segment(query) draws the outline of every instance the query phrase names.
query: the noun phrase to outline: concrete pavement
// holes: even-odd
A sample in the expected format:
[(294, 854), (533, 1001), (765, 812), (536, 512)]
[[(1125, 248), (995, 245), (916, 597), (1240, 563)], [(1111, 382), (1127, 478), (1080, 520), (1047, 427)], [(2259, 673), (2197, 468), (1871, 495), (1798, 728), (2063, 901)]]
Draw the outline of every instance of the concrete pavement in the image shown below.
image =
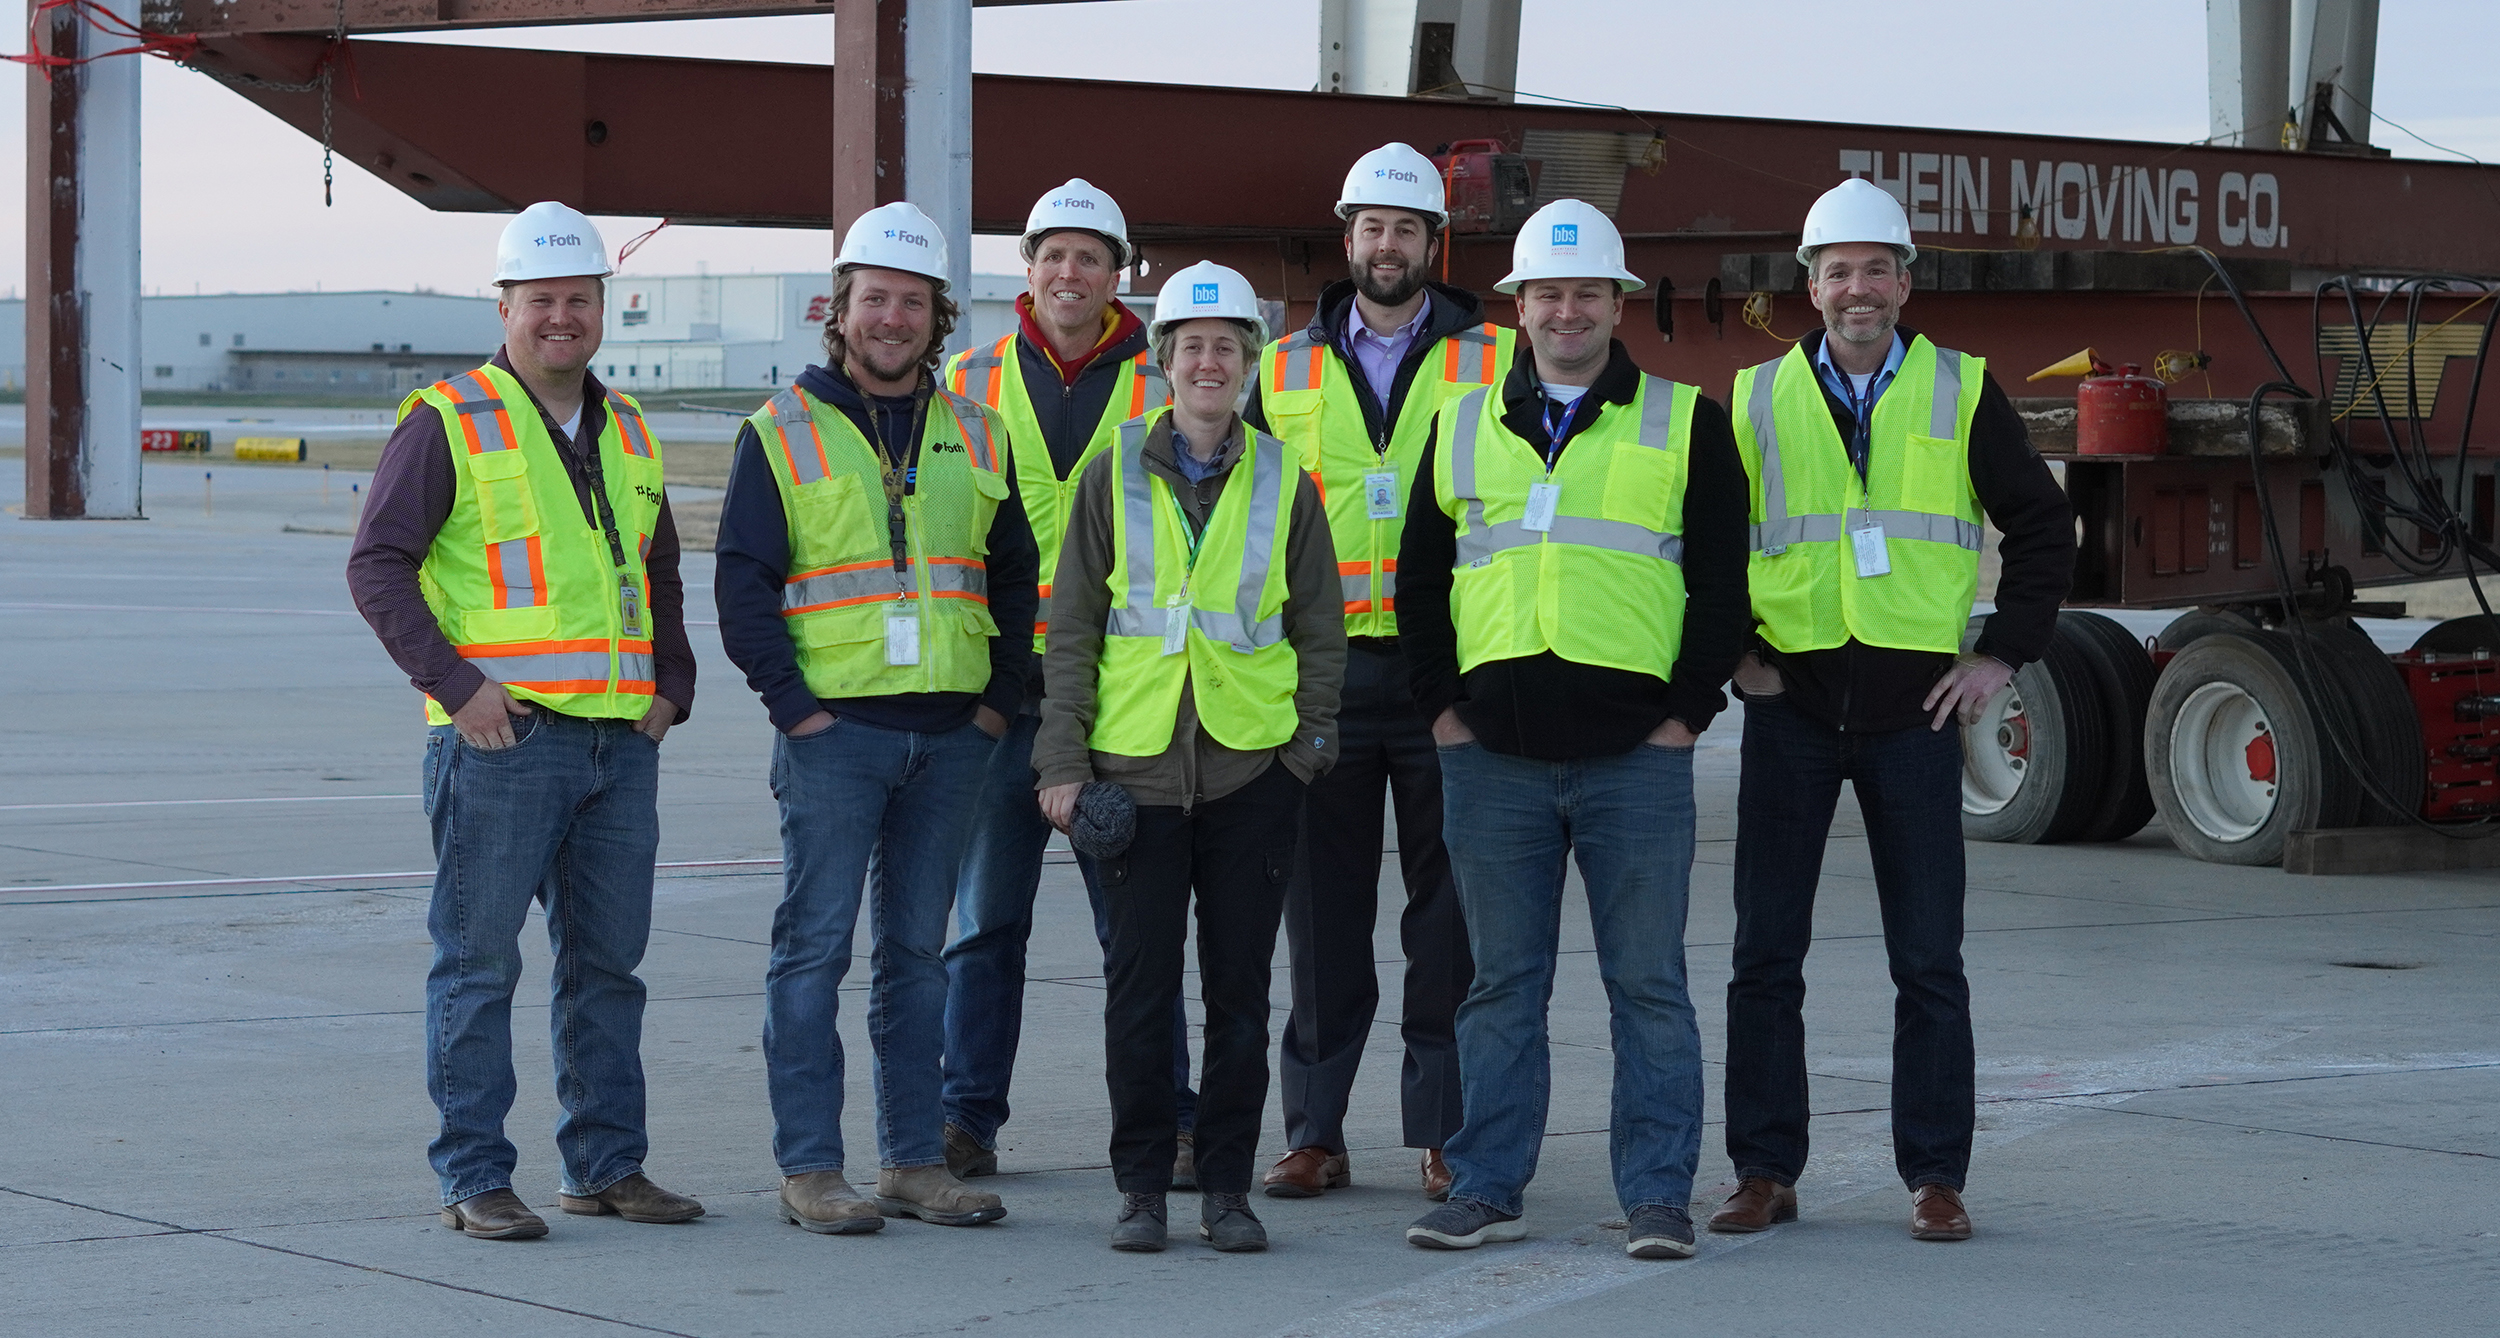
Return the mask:
[[(696, 714), (664, 746), (662, 851), (646, 1035), (655, 1179), (705, 1199), (709, 1217), (671, 1229), (555, 1215), (542, 944), (533, 942), (516, 1032), (522, 1189), (555, 1229), (535, 1244), (473, 1243), (436, 1225), (422, 1070), (426, 830), (414, 797), (421, 741), (415, 697), (350, 610), (339, 574), (350, 512), (304, 470), (220, 471), (213, 517), (186, 496), (198, 471), (152, 465), (149, 522), (0, 526), (0, 995), (0, 1332), (49, 1335), (343, 1331), (743, 1334), (1551, 1334), (1677, 1330), (1827, 1334), (2486, 1334), (2500, 1289), (2500, 880), (2481, 872), (2318, 880), (2189, 862), (2155, 830), (2113, 847), (1971, 847), (1970, 943), (1984, 1107), (1969, 1200), (1980, 1234), (1965, 1246), (1911, 1243), (1885, 1131), (1891, 1009), (1864, 844), (1847, 805), (1827, 862), (1808, 1010), (1817, 1124), (1801, 1222), (1754, 1238), (1709, 1238), (1691, 1263), (1628, 1261), (1605, 1169), (1609, 1043), (1583, 912), (1569, 913), (1553, 1016), (1555, 1109), (1523, 1243), (1452, 1256), (1408, 1248), (1398, 1229), (1424, 1208), (1397, 1136), (1394, 1020), (1378, 1025), (1351, 1123), (1355, 1187), (1312, 1202), (1256, 1202), (1277, 1244), (1266, 1256), (1111, 1254), (1097, 958), (1074, 869), (1051, 865), (1037, 916), (1025, 1048), (1002, 1158), (1008, 1220), (976, 1231), (898, 1222), (868, 1238), (814, 1238), (777, 1221), (757, 1033), (774, 877), (738, 863), (777, 854), (764, 719), (705, 626)], [(1716, 1122), (1735, 783), (1734, 717), (1706, 736), (1689, 954), (1712, 1091), (1699, 1194), (1728, 1174)], [(861, 964), (846, 995), (855, 1179), (870, 1174)], [(709, 556), (688, 558), (696, 621), (709, 621)], [(1375, 941), (1394, 955), (1394, 911)]]

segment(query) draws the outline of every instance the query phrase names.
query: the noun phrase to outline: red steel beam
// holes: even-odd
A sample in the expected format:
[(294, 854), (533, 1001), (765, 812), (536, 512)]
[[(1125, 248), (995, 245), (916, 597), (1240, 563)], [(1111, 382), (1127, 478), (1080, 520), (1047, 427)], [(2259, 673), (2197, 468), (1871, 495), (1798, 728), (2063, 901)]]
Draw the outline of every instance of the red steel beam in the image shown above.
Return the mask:
[[(689, 19), (824, 14), (836, 0), (351, 0), (255, 0), (141, 0), (141, 25), (151, 32), (211, 36), (332, 32), (342, 20), (351, 34)], [(1069, 0), (971, 0), (976, 8), (1073, 2)]]
[(908, 0), (836, 0), (837, 39), (829, 105), (833, 140), (830, 222), (841, 228), (874, 207), (903, 198), (904, 168), (905, 47)]

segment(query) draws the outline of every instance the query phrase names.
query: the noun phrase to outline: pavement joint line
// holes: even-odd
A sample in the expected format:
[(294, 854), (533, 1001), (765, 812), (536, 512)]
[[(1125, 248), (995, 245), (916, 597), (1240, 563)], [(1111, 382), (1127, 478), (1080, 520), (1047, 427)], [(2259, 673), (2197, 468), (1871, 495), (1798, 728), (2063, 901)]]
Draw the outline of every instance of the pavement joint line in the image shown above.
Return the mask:
[(223, 1241), (265, 1251), (471, 1295), (676, 1338), (698, 1338), (694, 1335), (523, 1297), (445, 1281), (420, 1275), (254, 1240), (234, 1233), (265, 1228), (198, 1228), (1, 1185), (2, 1192), (163, 1228), (163, 1235), (186, 1235)]
[[(2071, 1107), (2080, 1110), (2097, 1110), (2105, 1113), (2166, 1120), (2254, 1132), (2389, 1149), (2489, 1160), (2500, 1160), (2500, 1155), (2464, 1149), (2440, 1148), (2326, 1134), (2234, 1121), (2208, 1119), (2172, 1113), (2128, 1109), (2124, 1107), (2078, 1104)], [(2056, 1104), (2065, 1104), (2067, 1099), (2058, 1099)], [(2488, 1064), (2465, 1067), (2484, 1068)], [(2192, 1088), (2171, 1090), (2197, 1090)]]
[(0, 804), (0, 812), (41, 810), (258, 804), (347, 802), (422, 799), (419, 794), (392, 794), (388, 795), (347, 795), (214, 798)]

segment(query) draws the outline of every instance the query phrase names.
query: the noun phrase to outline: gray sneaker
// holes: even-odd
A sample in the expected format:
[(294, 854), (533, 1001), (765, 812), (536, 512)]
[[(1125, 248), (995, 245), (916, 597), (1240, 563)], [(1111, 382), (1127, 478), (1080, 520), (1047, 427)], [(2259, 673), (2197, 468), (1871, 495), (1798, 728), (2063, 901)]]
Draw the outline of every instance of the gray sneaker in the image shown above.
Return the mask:
[(1644, 1205), (1632, 1211), (1628, 1218), (1626, 1251), (1629, 1256), (1640, 1259), (1692, 1258), (1696, 1250), (1694, 1228), (1688, 1211), (1680, 1207), (1660, 1205)]
[(1210, 1192), (1203, 1196), (1200, 1235), (1215, 1250), (1225, 1252), (1258, 1252), (1268, 1249), (1268, 1239), (1263, 1226), (1250, 1208), (1246, 1194)]
[(1417, 1220), (1405, 1230), (1408, 1243), (1427, 1249), (1471, 1249), (1486, 1243), (1518, 1241), (1526, 1236), (1526, 1228), (1518, 1216), (1501, 1212), (1485, 1203), (1454, 1197)]
[(1122, 1211), (1111, 1236), (1111, 1247), (1117, 1252), (1162, 1252), (1167, 1246), (1167, 1208), (1165, 1195), (1152, 1193), (1124, 1193)]

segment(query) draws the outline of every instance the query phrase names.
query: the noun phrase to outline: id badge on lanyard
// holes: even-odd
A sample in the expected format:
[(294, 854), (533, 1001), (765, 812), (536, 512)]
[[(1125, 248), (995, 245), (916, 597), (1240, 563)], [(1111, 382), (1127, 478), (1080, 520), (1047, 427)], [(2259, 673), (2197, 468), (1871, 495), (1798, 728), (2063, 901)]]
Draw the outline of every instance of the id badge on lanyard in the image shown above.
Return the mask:
[(620, 637), (630, 640), (646, 640), (649, 634), (644, 625), (644, 599), (641, 584), (630, 574), (620, 575), (620, 604), (621, 618)]
[(914, 666), (920, 662), (920, 633), (919, 600), (899, 601), (899, 608), (890, 609), (885, 618), (885, 639), (886, 661), (889, 666)]
[(1858, 577), (1869, 578), (1887, 575), (1891, 571), (1884, 529), (1870, 517), (1860, 526), (1849, 530)]
[(1398, 476), (1394, 469), (1368, 473), (1364, 477), (1367, 517), (1374, 520), (1396, 519), (1399, 515)]

